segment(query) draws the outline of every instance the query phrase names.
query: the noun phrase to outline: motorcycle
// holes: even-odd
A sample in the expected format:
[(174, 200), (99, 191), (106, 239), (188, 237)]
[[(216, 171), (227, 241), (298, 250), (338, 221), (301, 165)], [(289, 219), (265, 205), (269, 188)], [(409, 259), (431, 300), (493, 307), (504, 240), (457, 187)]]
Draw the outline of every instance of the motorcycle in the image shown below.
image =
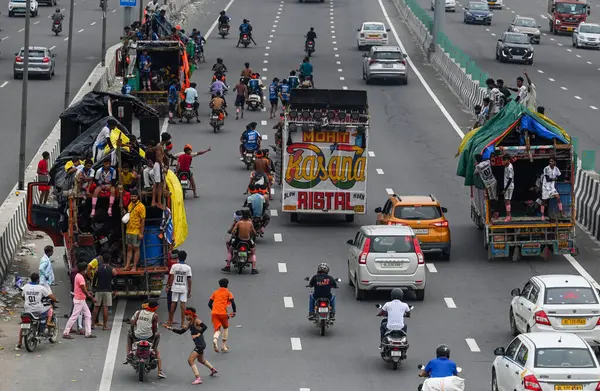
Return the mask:
[(253, 169), (256, 159), (255, 154), (253, 150), (246, 150), (243, 155), (243, 162), (246, 166), (248, 171), (252, 167)]
[(219, 28), (219, 35), (224, 39), (228, 34), (229, 36), (229, 31), (230, 27), (229, 25), (221, 25)]
[(213, 128), (214, 133), (217, 133), (224, 124), (224, 113), (221, 111), (213, 111), (211, 114), (210, 123)]
[(239, 241), (233, 250), (232, 265), (238, 270), (238, 274), (242, 274), (244, 269), (251, 266), (251, 262), (249, 258), (250, 252), (250, 246), (248, 242), (243, 241)]
[(146, 374), (158, 367), (158, 360), (152, 344), (148, 341), (142, 340), (140, 341), (135, 341), (132, 346), (132, 353), (128, 358), (128, 362), (138, 374), (138, 378), (140, 382), (143, 382)]
[(177, 174), (179, 180), (182, 188), (183, 193), (183, 197), (185, 200), (185, 195), (187, 191), (192, 191), (191, 181), (191, 177), (189, 172), (184, 172), (182, 171)]
[(183, 113), (183, 117), (186, 118), (188, 125), (192, 119), (196, 117), (196, 114), (194, 109), (194, 105), (190, 103), (186, 103), (185, 109)]
[[(381, 356), (385, 363), (392, 363), (393, 370), (397, 370), (399, 364), (407, 358), (407, 351), (409, 346), (406, 333), (402, 330), (388, 330), (385, 334), (383, 339), (381, 342)], [(382, 323), (387, 321), (387, 315), (383, 315)], [(405, 312), (404, 317), (410, 317), (410, 312)], [(382, 309), (382, 305), (376, 304), (376, 308)], [(409, 309), (411, 312), (414, 308), (414, 306), (410, 306)]]
[[(335, 318), (332, 317), (331, 312), (332, 309), (330, 299), (328, 298), (315, 298), (315, 305), (314, 310), (315, 316), (313, 320), (312, 320), (315, 324), (320, 330), (320, 335), (324, 337), (326, 329), (333, 325)], [(335, 282), (341, 283), (341, 279), (337, 278)], [(305, 281), (310, 281), (310, 277), (305, 277)], [(308, 284), (306, 287), (310, 287)]]
[(248, 98), (247, 103), (248, 110), (255, 111), (260, 109), (261, 107), (261, 100), (259, 95), (255, 94), (249, 94)]
[[(449, 391), (465, 391), (464, 379), (457, 376), (448, 376), (450, 377), (438, 378), (427, 378), (422, 384), (418, 386), (418, 391), (432, 391), (436, 390), (441, 389)], [(422, 371), (425, 369), (425, 365), (421, 365), (416, 366), (418, 370)], [(462, 368), (457, 366), (457, 373), (462, 373)]]
[(315, 45), (313, 41), (307, 41), (305, 45), (305, 52), (308, 57), (311, 57), (312, 53), (314, 53), (315, 49)]
[(226, 85), (227, 85), (226, 81), (226, 77), (225, 73), (221, 72), (215, 72), (213, 75), (211, 83), (211, 86), (217, 79), (217, 73), (220, 73), (221, 75), (220, 80)]
[(52, 28), (52, 32), (55, 33), (56, 37), (62, 30), (62, 22), (58, 20), (57, 20), (53, 22)]
[(242, 36), (240, 42), (246, 48), (250, 45), (251, 41), (249, 34), (242, 34)]
[(28, 352), (33, 352), (42, 340), (46, 339), (51, 343), (56, 343), (59, 336), (59, 330), (58, 319), (56, 315), (56, 311), (53, 312), (52, 320), (55, 326), (51, 327), (47, 326), (47, 317), (40, 318), (29, 312), (23, 312), (21, 315), (21, 322), (20, 327), (22, 331), (22, 336), (24, 340), (25, 347)]

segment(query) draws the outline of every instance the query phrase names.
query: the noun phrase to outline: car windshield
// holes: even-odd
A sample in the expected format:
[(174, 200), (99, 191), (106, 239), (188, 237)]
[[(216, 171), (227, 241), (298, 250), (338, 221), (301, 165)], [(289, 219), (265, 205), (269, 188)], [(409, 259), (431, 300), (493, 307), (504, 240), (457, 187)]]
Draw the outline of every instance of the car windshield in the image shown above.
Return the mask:
[(363, 30), (366, 31), (384, 31), (384, 26), (380, 24), (364, 24), (363, 26)]
[(372, 55), (374, 59), (383, 60), (399, 60), (403, 59), (403, 57), (402, 53), (398, 52), (376, 52)]
[(431, 220), (440, 218), (442, 215), (440, 208), (436, 206), (397, 206), (394, 210), (394, 217), (399, 219), (410, 220)]
[(414, 252), (413, 237), (411, 236), (377, 236), (371, 237), (370, 248), (369, 252), (376, 253), (386, 253), (390, 252), (403, 253), (407, 253)]
[(535, 28), (537, 25), (535, 20), (529, 19), (518, 19), (515, 21), (515, 25), (517, 26), (526, 27), (530, 27)]
[(586, 9), (584, 4), (563, 3), (559, 3), (557, 4), (556, 5), (556, 12), (566, 14), (573, 14), (575, 15), (580, 14), (584, 14)]
[(591, 288), (587, 287), (559, 287), (546, 289), (545, 295), (544, 304), (554, 305), (569, 304), (597, 304), (598, 302), (596, 296)]
[(27, 1), (25, 0), (12, 0), (13, 3), (24, 3)]
[(546, 348), (544, 349), (539, 349), (536, 351), (534, 367), (539, 368), (595, 368), (596, 365), (588, 349), (582, 348)]
[(600, 34), (600, 26), (596, 25), (584, 25), (579, 27), (579, 32), (584, 33), (591, 33)]
[(489, 9), (488, 4), (486, 3), (470, 3), (468, 8), (471, 10), (475, 10), (488, 11)]
[[(35, 57), (45, 57), (45, 52), (42, 50), (31, 50), (30, 48), (29, 52), (29, 56), (30, 58)], [(24, 50), (21, 50), (19, 54), (19, 56), (24, 56)]]
[(528, 37), (526, 35), (516, 34), (506, 34), (504, 39), (506, 43), (510, 43), (527, 44), (530, 42)]

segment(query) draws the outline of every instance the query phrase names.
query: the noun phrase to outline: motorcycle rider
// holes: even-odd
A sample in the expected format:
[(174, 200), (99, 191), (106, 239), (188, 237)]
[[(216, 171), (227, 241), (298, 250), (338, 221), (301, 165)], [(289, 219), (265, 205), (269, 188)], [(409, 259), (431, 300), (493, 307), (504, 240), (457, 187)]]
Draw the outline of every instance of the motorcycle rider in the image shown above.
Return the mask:
[[(189, 87), (185, 90), (184, 95), (185, 93), (185, 99), (182, 103), (182, 113), (185, 109), (185, 105), (189, 104), (193, 104), (194, 112), (196, 119), (196, 123), (200, 123), (198, 108), (199, 108), (198, 97), (198, 93), (196, 89), (197, 83), (192, 82)], [(182, 117), (179, 122), (181, 123), (184, 121)]]
[(294, 70), (291, 70), (287, 79), (288, 80), (288, 84), (290, 87), (290, 89), (298, 88), (300, 84), (299, 77), (298, 79), (297, 72)]
[(230, 272), (230, 265), (233, 255), (233, 249), (240, 241), (248, 243), (251, 252), (252, 274), (258, 274), (258, 270), (256, 268), (256, 260), (254, 239), (257, 235), (252, 222), (250, 219), (250, 214), (249, 210), (245, 209), (242, 212), (242, 219), (234, 224), (232, 228), (228, 233), (231, 233), (231, 239), (226, 243), (228, 255), (227, 256), (226, 266), (220, 270), (226, 272)]
[(221, 10), (223, 11), (220, 11), (220, 15), (218, 19), (218, 25), (219, 29), (224, 26), (226, 26), (228, 31), (229, 29), (229, 27), (230, 17), (226, 15), (226, 11), (225, 10)]
[(253, 94), (258, 95), (260, 99), (261, 107), (264, 107), (264, 99), (262, 91), (262, 83), (259, 77), (259, 73), (252, 73), (250, 78), (247, 83), (248, 84), (249, 94)]
[[(381, 316), (387, 316), (387, 319), (383, 318), (380, 327), (380, 340), (381, 342), (388, 331), (401, 330), (407, 333), (407, 327), (404, 321), (405, 313), (410, 313), (410, 307), (402, 301), (404, 294), (403, 289), (396, 288), (391, 291), (391, 300), (383, 305), (379, 314)], [(382, 346), (380, 342), (380, 348)]]
[[(53, 310), (52, 306), (48, 301), (58, 303), (49, 286), (39, 284), (40, 277), (38, 273), (32, 273), (30, 276), (30, 282), (25, 285), (22, 289), (22, 295), (24, 299), (24, 307), (23, 312), (29, 313), (41, 319), (47, 317), (46, 324), (49, 328), (57, 326), (52, 322)], [(20, 328), (17, 348), (20, 349), (22, 345), (22, 332)]]
[(312, 42), (313, 44), (313, 50), (316, 46), (315, 40), (317, 37), (317, 36), (314, 30), (314, 27), (310, 27), (310, 29), (307, 33), (305, 37), (306, 37), (305, 46), (305, 50), (307, 50), (308, 46), (308, 42)]
[(268, 202), (262, 194), (258, 193), (254, 193), (248, 196), (243, 206), (249, 208), (251, 215), (253, 219), (257, 218), (261, 219), (260, 233), (264, 233), (264, 230), (270, 221), (270, 216), (268, 212)]
[[(431, 359), (424, 369), (419, 373), (419, 377), (440, 378), (451, 376), (457, 376), (458, 374), (456, 363), (450, 360), (450, 350), (448, 346), (443, 343), (436, 348), (436, 359)], [(419, 387), (419, 391), (422, 387), (422, 386)]]
[(244, 69), (241, 70), (240, 76), (244, 79), (244, 83), (247, 84), (251, 77), (253, 73), (252, 67), (251, 69), (250, 67), (250, 63), (246, 62), (244, 65)]
[(309, 298), (309, 313), (308, 320), (314, 320), (315, 316), (315, 303), (318, 298), (328, 298), (330, 301), (331, 311), (330, 316), (333, 320), (335, 316), (335, 296), (330, 289), (338, 287), (336, 280), (331, 276), (329, 274), (330, 269), (327, 263), (324, 262), (319, 264), (317, 270), (317, 274), (312, 277), (309, 282), (309, 287), (314, 289)]
[(221, 74), (222, 77), (228, 70), (226, 66), (224, 65), (223, 60), (224, 59), (218, 58), (217, 58), (216, 62), (212, 67), (212, 71), (216, 74)]
[(130, 321), (130, 328), (127, 339), (127, 347), (126, 345), (127, 358), (123, 364), (127, 364), (133, 356), (132, 347), (134, 342), (144, 340), (150, 342), (158, 360), (158, 378), (163, 379), (167, 377), (162, 370), (162, 362), (158, 348), (160, 338), (160, 334), (158, 330), (159, 321), (159, 317), (156, 312), (159, 305), (157, 300), (151, 300), (151, 301), (142, 305), (142, 309), (138, 310), (132, 317)]
[(52, 16), (53, 25), (58, 22), (59, 22), (59, 31), (62, 31), (62, 21), (64, 20), (64, 16), (61, 12), (60, 8), (56, 8), (55, 12)]
[(239, 150), (241, 155), (240, 160), (243, 161), (244, 159), (244, 153), (249, 150), (254, 151), (258, 150), (260, 148), (262, 139), (260, 133), (252, 128), (252, 124), (248, 124), (245, 131), (242, 134), (240, 138), (240, 146)]
[(222, 97), (220, 92), (216, 92), (215, 96), (211, 99), (209, 106), (215, 114), (219, 115), (219, 114), (223, 113), (227, 116), (228, 114), (226, 110), (227, 105), (225, 99)]
[(255, 156), (256, 154), (255, 166), (254, 171), (251, 176), (249, 186), (258, 179), (259, 176), (263, 176), (267, 187), (267, 192), (269, 195), (269, 200), (273, 199), (271, 195), (271, 184), (273, 180), (272, 173), (273, 172), (271, 162), (269, 158), (265, 154), (265, 150), (257, 150)]
[(210, 146), (207, 150), (196, 152), (192, 152), (192, 145), (186, 144), (184, 147), (184, 153), (178, 156), (176, 170), (176, 174), (178, 177), (181, 172), (187, 172), (189, 175), (193, 193), (194, 198), (198, 198), (195, 181), (191, 169), (191, 164), (193, 158), (204, 154), (212, 150)]
[(300, 82), (303, 83), (305, 79), (310, 78), (311, 82), (314, 88), (313, 68), (312, 63), (311, 65), (309, 57), (305, 57), (302, 63), (299, 67), (300, 77)]
[(237, 44), (236, 47), (239, 47), (240, 42), (241, 44), (242, 36), (245, 34), (247, 34), (251, 41), (256, 45), (258, 44), (253, 40), (252, 30), (252, 26), (249, 21), (250, 20), (244, 19), (243, 18), (243, 23), (240, 25), (239, 30), (239, 39)]

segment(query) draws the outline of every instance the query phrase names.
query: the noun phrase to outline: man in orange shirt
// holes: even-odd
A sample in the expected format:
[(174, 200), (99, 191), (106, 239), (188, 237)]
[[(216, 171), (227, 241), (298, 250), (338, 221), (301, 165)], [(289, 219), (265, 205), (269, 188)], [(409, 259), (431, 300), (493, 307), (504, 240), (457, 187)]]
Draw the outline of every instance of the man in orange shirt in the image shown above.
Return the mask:
[[(227, 346), (229, 319), (234, 317), (236, 313), (236, 306), (233, 295), (228, 289), (228, 279), (224, 278), (218, 281), (220, 288), (213, 292), (210, 298), (208, 305), (212, 312), (212, 321), (214, 329), (213, 342), (213, 349), (218, 353), (219, 351), (226, 352), (230, 349)], [(221, 333), (221, 327), (223, 330), (222, 339), (223, 343), (221, 351), (219, 348), (218, 340)], [(231, 305), (232, 311), (231, 315), (228, 314), (227, 309), (229, 305)]]

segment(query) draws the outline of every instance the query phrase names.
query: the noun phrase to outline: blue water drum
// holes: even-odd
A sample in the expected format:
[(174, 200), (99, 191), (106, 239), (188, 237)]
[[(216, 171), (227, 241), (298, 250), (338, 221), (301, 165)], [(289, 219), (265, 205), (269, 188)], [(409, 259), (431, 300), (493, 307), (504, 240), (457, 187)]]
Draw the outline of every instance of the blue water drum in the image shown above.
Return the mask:
[(144, 263), (143, 257), (145, 257), (147, 267), (153, 267), (164, 266), (164, 248), (163, 241), (160, 236), (161, 232), (160, 227), (154, 226), (145, 226), (144, 238), (140, 246), (140, 261), (139, 265), (143, 267)]

